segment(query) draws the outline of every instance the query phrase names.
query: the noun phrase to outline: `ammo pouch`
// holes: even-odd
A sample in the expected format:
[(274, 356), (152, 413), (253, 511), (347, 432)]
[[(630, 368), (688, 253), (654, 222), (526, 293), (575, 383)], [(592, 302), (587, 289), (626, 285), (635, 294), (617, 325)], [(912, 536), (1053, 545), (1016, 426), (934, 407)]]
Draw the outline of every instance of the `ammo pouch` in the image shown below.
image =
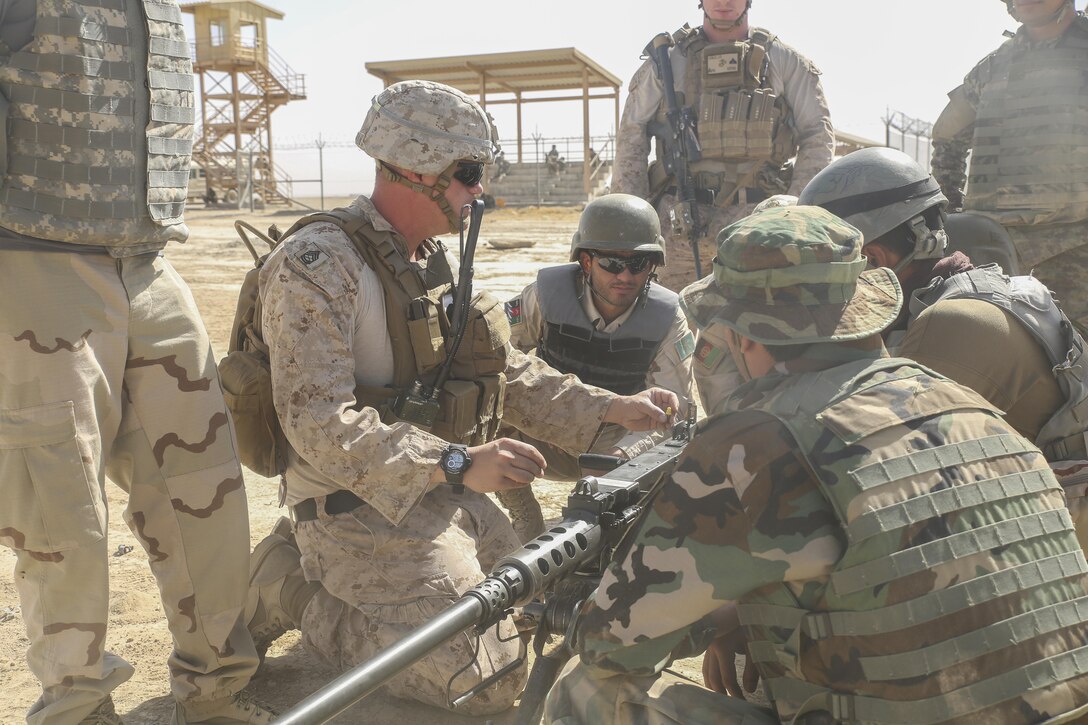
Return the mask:
[(227, 355), (217, 365), (226, 403), (230, 411), (236, 432), (238, 455), (243, 465), (262, 476), (270, 477), (281, 475), (286, 469), (287, 443), (274, 409), (268, 349), (262, 338), (260, 326), (260, 301), (258, 291), (258, 276), (268, 255), (258, 256), (244, 229), (252, 231), (274, 248), (278, 242), (268, 238), (246, 223), (239, 221), (234, 226), (254, 257), (255, 267), (246, 273), (240, 292)]
[[(505, 389), (506, 348), (510, 335), (508, 322), (501, 302), (487, 291), (480, 291), (471, 302), (465, 333), (452, 364), (450, 376), (438, 394), (440, 411), (435, 424), (427, 431), (449, 442), (477, 445), (492, 440), (499, 426)], [(443, 289), (438, 289), (410, 302), (407, 324), (415, 363), (415, 378), (433, 384), (447, 353), (446, 340), (450, 324), (440, 303)], [(399, 420), (393, 413), (393, 403), (404, 390), (400, 386), (357, 386), (355, 390), (357, 405), (373, 407), (378, 410), (384, 423), (390, 424)]]

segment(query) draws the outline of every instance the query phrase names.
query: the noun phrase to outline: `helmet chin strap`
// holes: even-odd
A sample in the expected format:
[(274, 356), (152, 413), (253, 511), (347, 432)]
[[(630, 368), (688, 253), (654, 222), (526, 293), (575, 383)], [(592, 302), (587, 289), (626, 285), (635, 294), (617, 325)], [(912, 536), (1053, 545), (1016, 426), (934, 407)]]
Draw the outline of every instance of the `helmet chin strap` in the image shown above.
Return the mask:
[(445, 192), (450, 184), (458, 162), (454, 162), (441, 173), (433, 186), (428, 186), (421, 183), (412, 181), (402, 175), (394, 168), (383, 161), (379, 161), (379, 170), (387, 180), (401, 184), (429, 198), (437, 204), (450, 223), (449, 230), (452, 234), (460, 233), (463, 228), (463, 220), (452, 208), (445, 196)]
[[(1068, 0), (1044, 22), (1035, 27), (1045, 26), (1050, 24), (1059, 22), (1063, 17), (1066, 12), (1075, 12), (1075, 7), (1074, 0)], [(1017, 22), (1022, 22), (1015, 11), (1015, 0), (1005, 0), (1008, 12)]]
[[(712, 18), (704, 11), (704, 23), (708, 23), (717, 30), (729, 30), (739, 26), (744, 23), (752, 4), (752, 0), (748, 0), (744, 12), (739, 15), (736, 20), (730, 21), (716, 20)], [(699, 8), (703, 10), (703, 2), (699, 2)]]

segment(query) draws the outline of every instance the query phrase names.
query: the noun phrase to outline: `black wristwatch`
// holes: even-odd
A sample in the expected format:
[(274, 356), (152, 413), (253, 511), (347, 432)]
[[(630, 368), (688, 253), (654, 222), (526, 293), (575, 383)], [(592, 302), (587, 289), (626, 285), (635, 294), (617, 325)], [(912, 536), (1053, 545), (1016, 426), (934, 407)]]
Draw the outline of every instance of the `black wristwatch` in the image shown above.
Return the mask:
[(442, 454), (439, 463), (446, 476), (446, 482), (452, 486), (454, 493), (464, 493), (463, 475), (472, 464), (472, 460), (467, 451), (467, 447), (462, 444), (449, 444)]

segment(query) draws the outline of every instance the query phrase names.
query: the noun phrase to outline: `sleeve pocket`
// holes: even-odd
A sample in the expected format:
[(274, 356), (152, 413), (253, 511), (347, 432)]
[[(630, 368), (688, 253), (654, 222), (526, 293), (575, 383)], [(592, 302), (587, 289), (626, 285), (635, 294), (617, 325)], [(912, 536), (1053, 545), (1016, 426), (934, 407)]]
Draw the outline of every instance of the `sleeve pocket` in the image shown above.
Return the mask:
[(105, 534), (106, 510), (94, 470), (82, 452), (76, 434), (74, 403), (67, 401), (28, 408), (0, 411), (0, 483), (4, 504), (0, 511), (0, 540), (16, 549), (45, 553), (53, 553), (84, 546), (102, 539)]

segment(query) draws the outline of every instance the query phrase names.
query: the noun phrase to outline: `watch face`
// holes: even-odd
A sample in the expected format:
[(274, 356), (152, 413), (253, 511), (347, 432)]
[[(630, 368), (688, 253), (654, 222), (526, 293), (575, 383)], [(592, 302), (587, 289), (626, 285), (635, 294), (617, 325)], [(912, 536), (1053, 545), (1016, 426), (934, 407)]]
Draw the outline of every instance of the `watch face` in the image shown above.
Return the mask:
[(466, 456), (465, 452), (458, 449), (455, 449), (448, 452), (445, 463), (445, 467), (448, 471), (456, 473), (464, 470), (466, 461)]

